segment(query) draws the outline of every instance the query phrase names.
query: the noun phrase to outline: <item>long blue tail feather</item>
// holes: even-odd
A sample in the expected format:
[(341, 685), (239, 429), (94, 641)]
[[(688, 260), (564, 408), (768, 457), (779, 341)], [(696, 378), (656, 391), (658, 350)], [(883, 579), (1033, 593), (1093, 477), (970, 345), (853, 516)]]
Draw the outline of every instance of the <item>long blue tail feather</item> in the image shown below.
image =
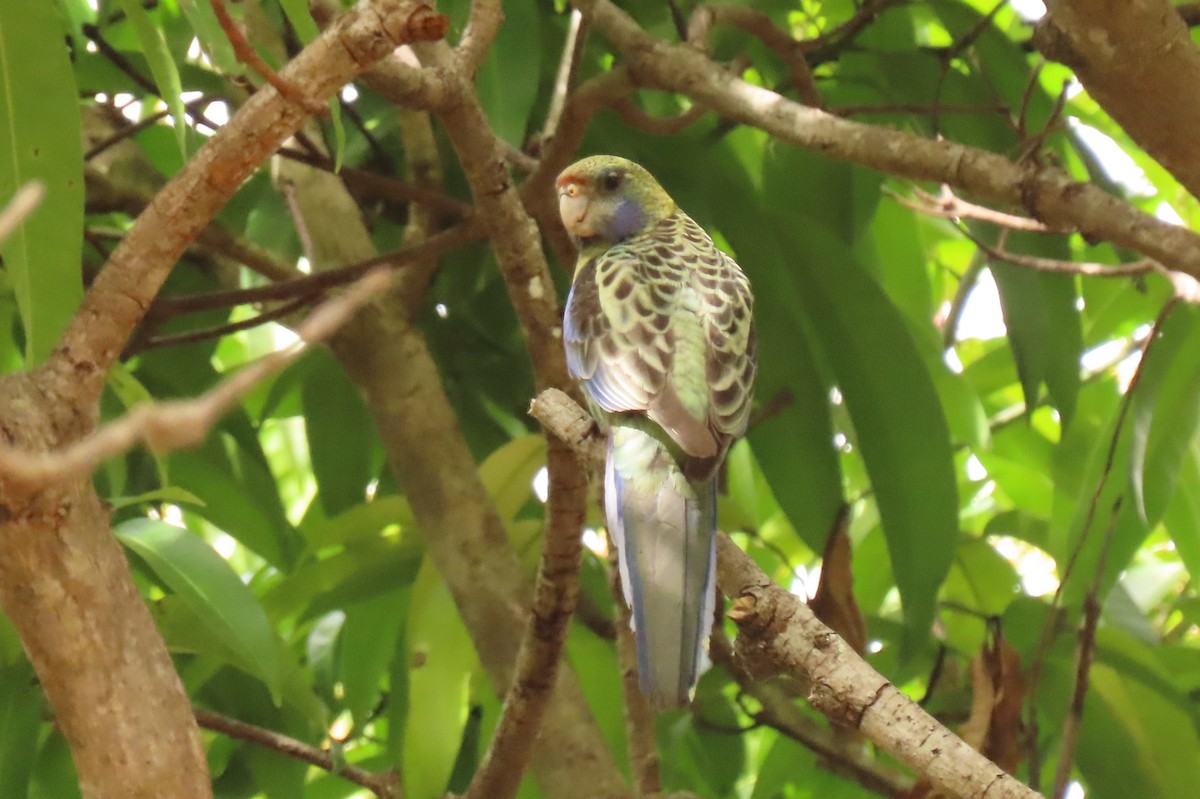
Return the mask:
[(672, 455), (656, 437), (635, 427), (615, 424), (610, 432), (606, 472), (605, 505), (610, 534), (618, 547), (621, 576), (636, 635), (641, 689), (656, 707), (672, 707), (687, 704), (699, 674), (706, 664), (706, 647), (714, 612), (716, 494), (715, 475), (698, 482), (688, 481)]

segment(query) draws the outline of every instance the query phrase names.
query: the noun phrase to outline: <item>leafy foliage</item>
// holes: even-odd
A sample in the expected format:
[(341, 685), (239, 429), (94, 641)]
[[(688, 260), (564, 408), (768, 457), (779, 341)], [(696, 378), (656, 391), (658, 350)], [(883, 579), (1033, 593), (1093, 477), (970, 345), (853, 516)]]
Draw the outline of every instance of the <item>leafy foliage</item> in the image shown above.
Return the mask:
[[(720, 521), (778, 582), (808, 592), (840, 507), (848, 505), (855, 601), (865, 617), (870, 662), (953, 726), (968, 721), (985, 680), (972, 679), (971, 661), (1010, 642), (1026, 677), (1035, 728), (998, 725), (1021, 753), (1017, 774), (1049, 790), (1067, 721), (1075, 664), (1074, 633), (1090, 592), (1104, 606), (1073, 776), (1093, 799), (1194, 796), (1200, 754), (1200, 599), (1192, 579), (1200, 565), (1200, 327), (1191, 308), (1173, 308), (1156, 339), (1148, 335), (1170, 289), (1160, 277), (1100, 278), (1045, 273), (991, 260), (962, 233), (1032, 256), (1116, 264), (1132, 257), (1103, 244), (915, 213), (899, 203), (914, 187), (783, 145), (711, 115), (665, 138), (604, 109), (590, 124), (582, 151), (622, 154), (646, 165), (689, 213), (737, 256), (757, 290), (761, 417), (729, 457)], [(448, 590), (426, 554), (411, 506), (386, 468), (378, 434), (356, 388), (328, 353), (316, 353), (259, 388), (196, 449), (159, 457), (137, 450), (106, 465), (95, 478), (193, 702), (334, 751), (339, 761), (378, 771), (399, 767), (410, 799), (439, 796), (470, 781), (500, 710)], [(206, 2), (60, 1), (57, 7), (0, 0), (0, 195), (36, 177), (48, 187), (44, 205), (5, 246), (0, 298), (0, 360), (8, 371), (38, 364), (80, 300), (80, 290), (137, 211), (117, 196), (149, 195), (244, 97), (239, 68)], [(976, 0), (891, 4), (854, 41), (838, 37), (814, 74), (827, 104), (876, 122), (1014, 155), (1045, 127), (1044, 154), (1145, 209), (1196, 219), (1196, 202), (1141, 152), (1085, 93), (1067, 93), (1060, 119), (1053, 110), (1066, 73), (1026, 52), (1029, 26), (1011, 9)], [(546, 451), (525, 413), (534, 388), (518, 325), (487, 248), (469, 245), (444, 256), (420, 319), (468, 446), (530, 578), (545, 511), (533, 488)], [(812, 751), (762, 721), (735, 679), (718, 667), (703, 678), (694, 709), (658, 719), (664, 786), (715, 798), (871, 797), (873, 790), (824, 768)], [(478, 78), (479, 95), (498, 135), (518, 149), (543, 128), (568, 20), (560, 6), (514, 2)], [(0, 617), (0, 796), (63, 797), (77, 793), (64, 741), (49, 722), (14, 634)], [(273, 323), (131, 351), (104, 401), (109, 418), (144, 399), (196, 395), (289, 336)], [(396, 109), (362, 85), (314, 129), (323, 149), (353, 169), (412, 178)], [(361, 795), (350, 781), (216, 735), (205, 738), (220, 797)], [(285, 194), (264, 172), (245, 184), (218, 222), (280, 263), (295, 264), (304, 249)], [(614, 643), (595, 619), (573, 623), (567, 654), (612, 751), (627, 767)], [(248, 30), (264, 52), (293, 52), (316, 33), (301, 4), (244, 3)], [(201, 246), (176, 266), (165, 296), (261, 285), (263, 279)], [(809, 38), (834, 30), (856, 12), (850, 0), (754, 1), (780, 29)], [(746, 79), (786, 89), (788, 72), (777, 56), (743, 31), (717, 29), (716, 57), (749, 56)], [(395, 249), (409, 215), (404, 205), (362, 197), (361, 212), (380, 250)], [(190, 334), (247, 319), (253, 311), (237, 305), (169, 320), (148, 336)], [(1085, 127), (1129, 154), (1136, 175), (1113, 180), (1079, 131)], [(585, 604), (610, 612), (604, 557), (589, 551), (584, 569)], [(628, 9), (652, 34), (676, 37), (666, 4), (638, 0)], [(583, 79), (612, 68), (613, 51), (594, 36), (579, 59)], [(687, 110), (681, 98), (638, 92), (638, 110), (666, 117)], [(460, 168), (439, 138), (447, 194), (469, 200)], [(102, 179), (89, 180), (85, 218), (79, 128)], [(445, 9), (460, 32), (469, 3), (457, 0)], [(1050, 612), (1060, 580), (1062, 613)], [(528, 779), (521, 796), (541, 795)]]

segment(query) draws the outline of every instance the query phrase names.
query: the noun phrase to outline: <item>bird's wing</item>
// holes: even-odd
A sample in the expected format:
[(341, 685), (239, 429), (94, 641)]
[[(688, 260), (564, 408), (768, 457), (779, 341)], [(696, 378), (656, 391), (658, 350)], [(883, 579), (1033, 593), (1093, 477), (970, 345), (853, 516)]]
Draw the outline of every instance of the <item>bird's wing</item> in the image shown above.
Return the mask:
[(744, 430), (754, 371), (754, 345), (749, 284), (740, 270), (692, 219), (679, 212), (632, 240), (615, 246), (582, 266), (574, 281), (565, 316), (564, 335), (570, 372), (582, 381), (594, 401), (608, 413), (642, 411), (660, 425), (685, 452), (696, 458), (710, 458), (722, 451), (732, 437)]

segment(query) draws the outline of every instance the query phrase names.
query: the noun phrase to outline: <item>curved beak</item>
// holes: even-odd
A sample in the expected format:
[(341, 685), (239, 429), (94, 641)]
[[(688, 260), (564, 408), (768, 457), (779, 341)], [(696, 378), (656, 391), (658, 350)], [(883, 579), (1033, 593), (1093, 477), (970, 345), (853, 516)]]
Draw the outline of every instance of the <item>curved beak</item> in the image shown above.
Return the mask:
[(594, 234), (587, 219), (589, 207), (589, 197), (577, 183), (569, 182), (559, 188), (559, 208), (562, 221), (568, 232), (578, 237), (587, 237)]

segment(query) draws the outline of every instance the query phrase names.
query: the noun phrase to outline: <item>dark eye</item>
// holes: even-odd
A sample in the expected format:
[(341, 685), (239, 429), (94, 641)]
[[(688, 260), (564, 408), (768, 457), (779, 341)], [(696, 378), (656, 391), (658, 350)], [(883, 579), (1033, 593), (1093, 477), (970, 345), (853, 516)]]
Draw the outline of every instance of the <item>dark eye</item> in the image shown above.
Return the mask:
[(612, 192), (617, 190), (622, 185), (623, 177), (622, 173), (615, 171), (609, 171), (602, 174), (600, 178), (600, 184), (603, 191), (608, 192)]

